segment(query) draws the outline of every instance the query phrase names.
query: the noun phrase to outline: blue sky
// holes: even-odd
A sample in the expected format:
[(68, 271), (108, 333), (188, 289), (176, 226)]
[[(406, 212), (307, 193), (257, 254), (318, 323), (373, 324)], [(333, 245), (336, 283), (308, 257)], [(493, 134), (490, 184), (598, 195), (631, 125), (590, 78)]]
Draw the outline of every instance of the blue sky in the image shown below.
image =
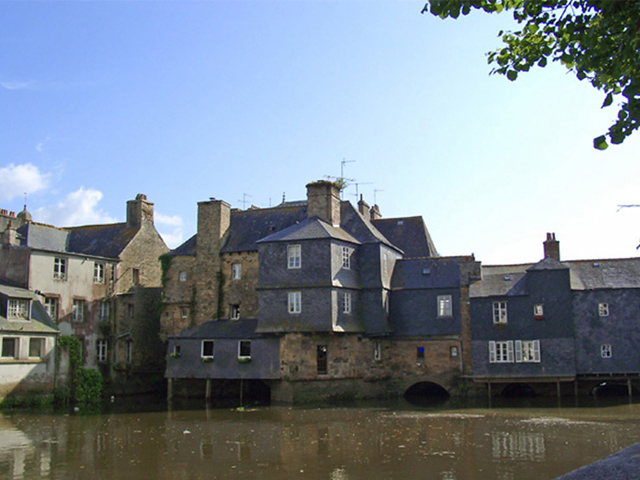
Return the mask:
[[(640, 239), (640, 208), (617, 209), (619, 204), (640, 204), (638, 186), (640, 133), (602, 153), (592, 148), (592, 138), (606, 131), (617, 111), (600, 108), (604, 96), (557, 64), (530, 72), (514, 82), (489, 74), (485, 53), (501, 45), (496, 32), (513, 24), (509, 14), (491, 15), (475, 12), (454, 22), (420, 14), (424, 1), (291, 1), (150, 1), (0, 2), (0, 208), (20, 211), (27, 191), (28, 207), (35, 220), (60, 226), (124, 221), (126, 201), (144, 192), (155, 205), (157, 227), (172, 248), (195, 234), (197, 202), (216, 196), (236, 207), (277, 205), (282, 200), (304, 199), (307, 182), (341, 174), (341, 164), (369, 204), (378, 203), (384, 217), (422, 215), (441, 255), (473, 254), (485, 264), (526, 262), (540, 260), (545, 232), (556, 232), (563, 259), (633, 257)], [(352, 184), (343, 194), (355, 202), (356, 186)]]

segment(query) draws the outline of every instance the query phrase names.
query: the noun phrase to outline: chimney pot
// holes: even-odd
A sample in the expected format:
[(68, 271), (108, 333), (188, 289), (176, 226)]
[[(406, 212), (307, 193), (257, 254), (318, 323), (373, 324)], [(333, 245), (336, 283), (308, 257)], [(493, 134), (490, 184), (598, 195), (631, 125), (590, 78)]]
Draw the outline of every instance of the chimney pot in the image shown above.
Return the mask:
[(560, 261), (559, 241), (556, 240), (555, 233), (547, 233), (547, 239), (544, 243), (544, 258), (550, 257), (556, 259), (554, 260)]

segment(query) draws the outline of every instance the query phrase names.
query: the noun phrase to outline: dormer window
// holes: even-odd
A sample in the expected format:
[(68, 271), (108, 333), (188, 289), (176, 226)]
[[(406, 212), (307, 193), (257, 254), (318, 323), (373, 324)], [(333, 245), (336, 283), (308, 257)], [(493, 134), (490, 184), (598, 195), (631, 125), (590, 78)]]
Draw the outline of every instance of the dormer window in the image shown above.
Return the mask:
[(599, 303), (598, 308), (598, 313), (600, 317), (604, 317), (609, 316), (609, 307), (608, 303)]
[(24, 299), (8, 299), (8, 314), (7, 316), (9, 320), (29, 320), (29, 301)]
[(533, 314), (535, 319), (542, 319), (544, 316), (544, 311), (543, 304), (535, 304), (533, 307)]

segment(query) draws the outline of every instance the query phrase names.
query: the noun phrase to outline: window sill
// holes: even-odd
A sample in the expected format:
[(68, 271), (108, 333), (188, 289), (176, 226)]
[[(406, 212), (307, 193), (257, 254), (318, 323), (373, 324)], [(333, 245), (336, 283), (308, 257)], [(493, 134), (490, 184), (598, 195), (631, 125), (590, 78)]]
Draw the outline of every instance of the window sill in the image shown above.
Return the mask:
[(241, 357), (237, 358), (238, 363), (250, 363), (251, 361), (251, 357)]
[(209, 363), (213, 362), (214, 357), (201, 357), (201, 362), (204, 363)]

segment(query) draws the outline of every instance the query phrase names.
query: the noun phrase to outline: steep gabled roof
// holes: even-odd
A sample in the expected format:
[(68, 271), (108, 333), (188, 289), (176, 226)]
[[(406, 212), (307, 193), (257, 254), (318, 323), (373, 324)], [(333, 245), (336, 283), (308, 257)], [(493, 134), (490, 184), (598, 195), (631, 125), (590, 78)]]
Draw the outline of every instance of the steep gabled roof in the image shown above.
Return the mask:
[(66, 229), (59, 228), (48, 225), (37, 223), (28, 223), (18, 228), (17, 231), (22, 245), (35, 249), (58, 252), (63, 252), (67, 251), (68, 232)]
[(127, 227), (127, 223), (119, 223), (117, 224), (98, 225), (75, 227), (69, 228), (68, 251), (74, 253), (107, 257), (117, 258), (132, 240), (138, 231), (137, 228)]
[(167, 255), (196, 255), (197, 238), (197, 234), (195, 234), (182, 244), (176, 248), (168, 252)]
[(627, 258), (625, 259), (615, 259), (585, 260), (564, 262), (571, 270), (571, 290), (613, 289), (611, 288), (640, 288), (640, 258)]
[[(0, 310), (0, 331), (12, 331), (30, 333), (52, 334), (58, 333), (58, 329), (45, 310), (36, 294), (26, 289), (7, 285), (0, 283), (0, 300), (3, 304)], [(22, 320), (14, 321), (7, 319), (5, 310), (6, 308), (6, 303), (9, 298), (31, 300), (31, 308), (30, 312), (31, 316), (28, 320)]]
[(393, 244), (402, 250), (407, 258), (430, 257), (438, 256), (438, 254), (422, 217), (420, 216), (411, 217), (380, 219), (372, 220), (373, 226), (378, 230)]
[(531, 264), (523, 264), (519, 265), (510, 265), (482, 266), (482, 280), (474, 283), (470, 287), (470, 298), (496, 296), (506, 296), (521, 295), (525, 293), (524, 278), (527, 270), (534, 265)]
[(276, 242), (283, 241), (295, 241), (330, 238), (356, 244), (361, 243), (352, 236), (341, 228), (335, 227), (315, 217), (309, 218), (273, 234), (265, 238), (261, 239), (258, 243)]
[(440, 288), (458, 288), (461, 284), (460, 261), (453, 258), (413, 258), (398, 260), (395, 265), (392, 280), (392, 289), (417, 289)]
[(350, 202), (344, 201), (341, 204), (341, 227), (348, 232), (362, 244), (381, 243), (396, 249), (401, 250), (398, 246), (392, 243), (377, 229), (373, 225), (370, 221), (365, 219), (353, 206)]

